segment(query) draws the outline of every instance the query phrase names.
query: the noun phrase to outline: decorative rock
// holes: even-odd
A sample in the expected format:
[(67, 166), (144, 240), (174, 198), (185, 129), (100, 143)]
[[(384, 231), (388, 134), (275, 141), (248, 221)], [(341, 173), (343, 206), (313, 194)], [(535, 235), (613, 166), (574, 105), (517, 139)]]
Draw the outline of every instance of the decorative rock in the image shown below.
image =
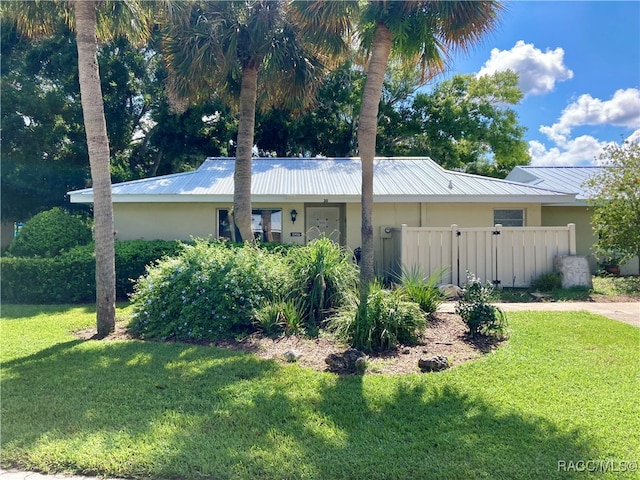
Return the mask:
[(367, 368), (367, 361), (366, 357), (360, 357), (356, 359), (355, 364), (355, 369), (358, 374), (364, 374)]
[(406, 348), (402, 349), (401, 353), (405, 355), (407, 355), (411, 353), (411, 350), (409, 348)]
[(553, 297), (551, 296), (553, 295), (541, 293), (537, 292), (533, 292), (529, 294), (536, 299), (536, 300), (541, 301), (547, 300)]
[(366, 355), (362, 352), (356, 349), (349, 349), (340, 354), (330, 354), (325, 358), (325, 362), (328, 366), (329, 370), (336, 373), (353, 373), (358, 371), (358, 367), (362, 368), (363, 363), (366, 369)]
[(451, 300), (458, 299), (462, 296), (463, 292), (461, 288), (457, 285), (453, 284), (445, 284), (438, 287), (441, 294), (446, 298)]
[(583, 256), (559, 256), (555, 258), (554, 269), (561, 275), (562, 283), (562, 288), (581, 287), (592, 287), (592, 278), (587, 258)]
[(292, 363), (297, 361), (302, 355), (302, 354), (295, 350), (290, 350), (286, 352), (283, 355), (286, 361)]
[(438, 355), (432, 358), (424, 359), (419, 359), (418, 365), (422, 372), (431, 372), (440, 371), (450, 367), (450, 365), (447, 357), (442, 355)]

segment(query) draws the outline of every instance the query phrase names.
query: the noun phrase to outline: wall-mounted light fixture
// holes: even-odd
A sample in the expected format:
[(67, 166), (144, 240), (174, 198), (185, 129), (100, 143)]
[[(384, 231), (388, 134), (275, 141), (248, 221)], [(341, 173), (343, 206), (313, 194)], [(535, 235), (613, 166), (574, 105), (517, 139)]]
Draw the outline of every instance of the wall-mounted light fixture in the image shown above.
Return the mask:
[(294, 209), (290, 212), (290, 214), (292, 223), (296, 224), (295, 223), (295, 220), (296, 222), (298, 212)]

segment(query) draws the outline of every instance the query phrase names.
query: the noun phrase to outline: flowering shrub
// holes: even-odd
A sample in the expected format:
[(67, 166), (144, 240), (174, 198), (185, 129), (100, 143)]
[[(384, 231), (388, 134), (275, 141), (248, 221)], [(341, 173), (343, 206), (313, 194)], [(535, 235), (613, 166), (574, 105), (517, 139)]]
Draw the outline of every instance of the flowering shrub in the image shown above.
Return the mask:
[(133, 296), (134, 316), (129, 328), (143, 338), (153, 338), (183, 340), (209, 340), (226, 337), (251, 328), (256, 312), (268, 298), (272, 298), (284, 291), (288, 281), (288, 272), (281, 254), (269, 253), (250, 245), (230, 249), (220, 242), (209, 243), (197, 240), (194, 245), (186, 246), (178, 256), (164, 259), (147, 269), (147, 274), (138, 281)]

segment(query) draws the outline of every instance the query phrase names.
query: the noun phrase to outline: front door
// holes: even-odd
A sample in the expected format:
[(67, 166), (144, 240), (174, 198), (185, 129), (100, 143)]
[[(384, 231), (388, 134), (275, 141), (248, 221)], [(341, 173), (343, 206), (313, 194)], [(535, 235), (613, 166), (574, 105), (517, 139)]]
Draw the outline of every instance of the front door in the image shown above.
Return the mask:
[(323, 205), (319, 206), (306, 206), (305, 219), (305, 228), (307, 235), (307, 241), (324, 236), (339, 244), (344, 244), (343, 233), (343, 214), (342, 216), (343, 208), (341, 205)]

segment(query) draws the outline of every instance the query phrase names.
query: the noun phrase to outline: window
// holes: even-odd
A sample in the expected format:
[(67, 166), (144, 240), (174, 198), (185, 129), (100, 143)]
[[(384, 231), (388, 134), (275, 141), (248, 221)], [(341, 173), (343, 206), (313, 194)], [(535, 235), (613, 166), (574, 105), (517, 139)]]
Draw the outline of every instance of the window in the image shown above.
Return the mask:
[(494, 224), (500, 224), (505, 227), (524, 227), (525, 224), (524, 219), (524, 209), (495, 209), (494, 212)]
[[(282, 209), (252, 209), (252, 228), (254, 236), (257, 240), (267, 243), (270, 242), (282, 242)], [(231, 235), (229, 214), (229, 210), (225, 209), (218, 209), (218, 237), (223, 238), (231, 239)]]

